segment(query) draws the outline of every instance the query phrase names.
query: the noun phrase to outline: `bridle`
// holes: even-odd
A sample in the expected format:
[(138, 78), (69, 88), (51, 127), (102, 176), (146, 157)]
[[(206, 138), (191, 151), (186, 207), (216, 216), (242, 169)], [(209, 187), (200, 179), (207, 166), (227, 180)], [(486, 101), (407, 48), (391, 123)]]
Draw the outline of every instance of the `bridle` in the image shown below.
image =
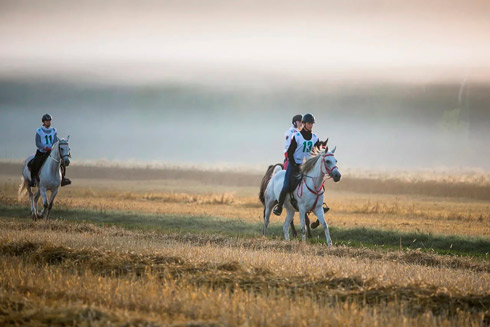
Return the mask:
[[(335, 154), (329, 153), (322, 156), (322, 161), (323, 165), (321, 167), (321, 172), (326, 175), (328, 174), (329, 177), (327, 178), (332, 178), (332, 173), (334, 169), (338, 168), (339, 167), (335, 166), (330, 169), (328, 168), (325, 157), (335, 156), (333, 155)], [(325, 172), (324, 173), (323, 168), (325, 168)]]
[[(318, 202), (319, 197), (324, 194), (325, 189), (324, 188), (325, 179), (322, 180), (322, 183), (318, 189), (316, 187), (314, 182), (313, 184), (315, 189), (311, 189), (306, 182), (306, 177), (313, 179), (319, 177), (308, 176), (310, 175), (304, 175), (304, 177), (300, 187), (298, 187), (297, 196), (300, 197), (303, 195), (303, 185), (305, 185), (308, 190), (316, 196), (315, 202), (312, 207), (308, 212), (311, 212), (316, 206)], [(326, 162), (326, 157), (335, 156), (331, 153), (322, 155), (321, 174), (328, 175), (328, 179), (332, 178), (332, 173), (334, 169), (338, 169), (337, 165), (329, 169)], [(322, 170), (325, 169), (325, 173), (324, 170)]]
[[(62, 155), (60, 155), (60, 159), (58, 159), (58, 160), (53, 157), (52, 156), (52, 152), (50, 153), (49, 158), (57, 163), (60, 163), (60, 160), (65, 158), (66, 157), (71, 157), (70, 151), (68, 151), (68, 154)], [(66, 142), (62, 142), (64, 143), (59, 142), (58, 147), (59, 150), (61, 144), (62, 145), (67, 145), (70, 143)]]

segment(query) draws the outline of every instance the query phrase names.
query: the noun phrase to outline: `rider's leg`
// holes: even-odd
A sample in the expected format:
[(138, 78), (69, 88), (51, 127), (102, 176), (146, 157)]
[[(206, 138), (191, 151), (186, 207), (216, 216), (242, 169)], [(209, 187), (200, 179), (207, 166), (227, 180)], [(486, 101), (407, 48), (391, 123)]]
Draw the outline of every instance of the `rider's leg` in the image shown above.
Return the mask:
[(29, 166), (31, 173), (31, 178), (29, 186), (33, 188), (36, 184), (37, 176), (40, 168), (44, 160), (44, 154), (38, 150), (37, 149), (35, 156), (32, 161), (30, 167)]
[(280, 194), (279, 198), (278, 203), (272, 212), (276, 215), (280, 215), (282, 212), (282, 207), (284, 203), (285, 199), (286, 196), (289, 191), (290, 185), (291, 176), (293, 173), (294, 169), (294, 165), (290, 163), (287, 168), (285, 174), (283, 187)]
[(71, 184), (71, 180), (65, 177), (66, 171), (66, 167), (63, 163), (61, 166), (62, 178), (61, 182), (61, 186), (63, 186)]

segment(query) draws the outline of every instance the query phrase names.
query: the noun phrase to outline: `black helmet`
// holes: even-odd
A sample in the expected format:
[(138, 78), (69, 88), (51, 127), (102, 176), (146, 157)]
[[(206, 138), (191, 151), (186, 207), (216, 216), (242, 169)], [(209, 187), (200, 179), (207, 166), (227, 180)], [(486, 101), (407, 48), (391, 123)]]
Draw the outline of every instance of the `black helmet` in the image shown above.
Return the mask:
[(47, 114), (43, 115), (42, 120), (42, 122), (49, 120), (52, 120), (52, 116), (50, 114), (46, 113)]
[(298, 114), (294, 116), (293, 115), (292, 122), (294, 125), (296, 121), (301, 121), (302, 119), (302, 115), (300, 114)]
[(315, 119), (313, 115), (309, 113), (305, 114), (302, 118), (302, 122), (305, 123), (315, 123)]

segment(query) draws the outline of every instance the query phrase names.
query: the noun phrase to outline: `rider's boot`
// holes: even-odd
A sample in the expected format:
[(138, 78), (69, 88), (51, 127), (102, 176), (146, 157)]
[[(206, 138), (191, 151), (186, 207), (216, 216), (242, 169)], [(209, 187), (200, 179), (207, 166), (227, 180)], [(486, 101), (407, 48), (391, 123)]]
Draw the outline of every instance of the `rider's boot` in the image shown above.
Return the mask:
[(273, 210), (273, 213), (278, 216), (281, 215), (282, 211), (282, 207), (284, 203), (286, 195), (287, 195), (288, 191), (287, 189), (282, 189), (279, 198), (279, 202), (275, 207)]
[(71, 183), (71, 180), (63, 176), (61, 181), (61, 185), (62, 187), (68, 185), (72, 184)]
[(330, 209), (326, 203), (323, 203), (323, 209), (324, 213), (327, 213)]

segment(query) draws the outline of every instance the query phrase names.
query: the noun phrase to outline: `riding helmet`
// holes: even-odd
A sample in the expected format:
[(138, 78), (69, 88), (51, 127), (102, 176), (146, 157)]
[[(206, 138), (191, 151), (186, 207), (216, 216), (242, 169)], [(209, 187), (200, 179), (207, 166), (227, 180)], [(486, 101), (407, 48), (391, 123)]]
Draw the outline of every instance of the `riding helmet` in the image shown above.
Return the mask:
[(302, 115), (300, 114), (296, 114), (298, 115), (293, 116), (292, 121), (293, 125), (296, 121), (301, 121), (302, 119)]
[(47, 114), (43, 115), (42, 120), (42, 122), (49, 120), (52, 120), (52, 116), (50, 114), (46, 113)]
[(308, 113), (303, 116), (302, 121), (304, 123), (315, 123), (315, 119), (313, 115), (309, 113)]

